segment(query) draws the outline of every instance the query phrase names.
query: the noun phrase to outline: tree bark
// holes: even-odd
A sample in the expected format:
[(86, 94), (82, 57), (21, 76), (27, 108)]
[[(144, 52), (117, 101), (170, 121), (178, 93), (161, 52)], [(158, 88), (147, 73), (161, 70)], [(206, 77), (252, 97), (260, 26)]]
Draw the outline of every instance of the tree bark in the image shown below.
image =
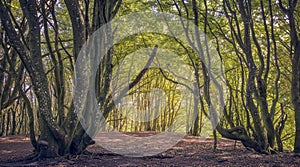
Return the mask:
[(292, 61), (292, 85), (291, 87), (292, 97), (295, 113), (295, 126), (296, 130), (295, 133), (294, 152), (299, 153), (300, 153), (300, 79), (300, 41), (297, 41), (296, 45), (295, 46), (295, 54)]

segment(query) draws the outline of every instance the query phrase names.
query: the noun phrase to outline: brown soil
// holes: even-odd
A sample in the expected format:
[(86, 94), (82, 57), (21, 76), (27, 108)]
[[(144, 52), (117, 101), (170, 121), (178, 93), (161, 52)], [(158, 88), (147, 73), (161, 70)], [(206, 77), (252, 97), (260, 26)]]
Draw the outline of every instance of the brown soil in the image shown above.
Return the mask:
[[(77, 156), (61, 157), (43, 160), (31, 163), (16, 162), (16, 160), (20, 160), (32, 154), (32, 147), (28, 137), (18, 135), (16, 136), (0, 137), (0, 166), (300, 166), (300, 155), (295, 154), (290, 152), (286, 152), (273, 155), (265, 155), (256, 153), (243, 147), (241, 143), (225, 139), (218, 139), (218, 149), (214, 152), (212, 148), (213, 143), (213, 139), (201, 140), (195, 137), (186, 137), (176, 145), (167, 151), (155, 156), (137, 158), (120, 156), (103, 149), (99, 146), (95, 145), (88, 147), (88, 153)], [(132, 134), (135, 136), (145, 136), (145, 133)]]

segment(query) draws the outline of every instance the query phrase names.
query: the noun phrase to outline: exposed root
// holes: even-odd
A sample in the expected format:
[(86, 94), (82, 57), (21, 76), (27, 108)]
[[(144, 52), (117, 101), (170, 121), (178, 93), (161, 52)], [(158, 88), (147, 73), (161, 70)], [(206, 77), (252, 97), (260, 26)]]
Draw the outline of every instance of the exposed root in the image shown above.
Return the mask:
[(36, 152), (26, 157), (24, 158), (26, 159), (23, 159), (13, 160), (5, 164), (1, 164), (1, 166), (28, 166), (26, 165), (30, 166), (31, 163), (32, 165), (32, 163), (40, 161), (40, 154)]

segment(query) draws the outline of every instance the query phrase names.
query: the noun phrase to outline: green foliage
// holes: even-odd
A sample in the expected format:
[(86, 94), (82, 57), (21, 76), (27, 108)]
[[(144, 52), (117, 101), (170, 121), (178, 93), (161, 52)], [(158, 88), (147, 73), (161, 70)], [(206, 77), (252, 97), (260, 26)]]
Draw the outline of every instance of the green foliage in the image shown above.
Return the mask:
[[(290, 86), (292, 77), (291, 56), (293, 52), (290, 44), (289, 27), (287, 18), (275, 3), (272, 9), (275, 42), (271, 37), (271, 13), (269, 4), (263, 1), (267, 27), (262, 16), (261, 1), (251, 1), (251, 21), (253, 29), (251, 42), (252, 56), (257, 67), (256, 76), (260, 71), (260, 67), (265, 75), (268, 112), (270, 112), (273, 102), (277, 100), (274, 106), (274, 114), (272, 122), (276, 128), (284, 114), (288, 114), (281, 137), (284, 149), (291, 150), (293, 146), (295, 126)], [(199, 26), (211, 40), (210, 43), (217, 48), (217, 56), (221, 58), (227, 84), (226, 110), (220, 124), (226, 128), (233, 128), (232, 125), (245, 127), (249, 136), (253, 135), (252, 127), (254, 123), (246, 103), (247, 82), (249, 67), (243, 48), (239, 45), (238, 37), (244, 42), (243, 30), (245, 29), (237, 2), (228, 1), (232, 11), (226, 13), (223, 2), (219, 1), (213, 1), (206, 4), (201, 1), (196, 1), (199, 15)], [(127, 92), (126, 98), (135, 99), (132, 106), (115, 107), (109, 115), (107, 120), (109, 124), (121, 131), (139, 131), (143, 130), (164, 131), (175, 121), (175, 117), (183, 110), (188, 114), (193, 114), (192, 96), (186, 99), (186, 105), (180, 97), (180, 84), (171, 81), (176, 81), (173, 73), (155, 68), (150, 68), (137, 85)], [(49, 2), (49, 8), (45, 13), (39, 12), (47, 17), (46, 29), (41, 20), (41, 48), (43, 64), (48, 78), (51, 97), (52, 110), (55, 120), (59, 123), (59, 92), (60, 86), (56, 82), (60, 81), (64, 88), (62, 106), (65, 116), (69, 113), (73, 97), (73, 81), (74, 63), (73, 46), (74, 42), (72, 24), (64, 1)], [(127, 84), (135, 78), (143, 66), (144, 61), (137, 65), (133, 65), (132, 61), (137, 61), (132, 55), (144, 48), (152, 49), (156, 44), (161, 49), (167, 50), (177, 55), (176, 61), (186, 63), (186, 70), (195, 72), (195, 68), (199, 71), (203, 70), (202, 62), (190, 45), (172, 37), (163, 34), (143, 33), (130, 36), (118, 42), (114, 47), (114, 52), (112, 60), (112, 74), (128, 82), (119, 84)], [(0, 101), (2, 105), (11, 104), (0, 110), (1, 121), (7, 124), (8, 129), (12, 129), (8, 121), (3, 120), (14, 109), (17, 114), (16, 120), (19, 124), (19, 133), (28, 133), (28, 127), (25, 127), (27, 118), (24, 117), (23, 109), (26, 105), (20, 93), (13, 95), (12, 90), (17, 89), (16, 85), (17, 77), (12, 75), (13, 71), (10, 67), (8, 60), (5, 56), (10, 59), (16, 54), (5, 36), (5, 31), (0, 23), (1, 42), (0, 53), (9, 50), (8, 55), (0, 55), (1, 72), (6, 74), (0, 76), (1, 82), (0, 86), (1, 98), (5, 91), (10, 93), (10, 98)], [(145, 12), (149, 11), (170, 13), (194, 21), (193, 6), (192, 1), (124, 0), (116, 17), (120, 17), (135, 12)], [(151, 89), (162, 89), (165, 97), (165, 107), (158, 108), (155, 112), (160, 115), (152, 114), (150, 122), (134, 121), (130, 117), (144, 117), (151, 107), (148, 102), (151, 97)], [(27, 44), (28, 27), (21, 8), (18, 2), (14, 0), (6, 4), (15, 20), (14, 27), (21, 27), (23, 37), (22, 42)], [(37, 117), (37, 103), (27, 71), (23, 69), (21, 86), (28, 97)], [(207, 119), (208, 103), (203, 103), (199, 107), (199, 132), (207, 130)], [(88, 10), (86, 5), (81, 4), (82, 12), (88, 11), (87, 18), (89, 18), (88, 23), (87, 37), (92, 34), (91, 28), (93, 15), (93, 1), (91, 1)], [(192, 82), (199, 80), (202, 101), (204, 93), (204, 77), (201, 71), (197, 77), (192, 78)], [(254, 99), (254, 104), (258, 107), (260, 119), (262, 116), (259, 99)], [(297, 11), (294, 18), (299, 31), (300, 15)], [(19, 72), (20, 58), (15, 58), (15, 71)], [(111, 85), (110, 92), (123, 88)], [(119, 65), (132, 71), (118, 71)], [(189, 122), (186, 120), (177, 120), (177, 124)], [(160, 63), (158, 58), (153, 61), (156, 65)], [(147, 60), (146, 54), (138, 58)], [(8, 82), (7, 78), (11, 78), (12, 82)], [(279, 73), (280, 69), (280, 78), (276, 80)], [(130, 111), (134, 105), (134, 112)], [(57, 22), (55, 26), (54, 15)], [(279, 69), (275, 66), (277, 61)], [(48, 42), (45, 35), (49, 36)], [(57, 61), (61, 59), (61, 65)], [(185, 129), (187, 133), (191, 129)], [(274, 42), (277, 44), (275, 49)], [(139, 109), (141, 113), (136, 112)], [(50, 8), (52, 4), (54, 8)]]

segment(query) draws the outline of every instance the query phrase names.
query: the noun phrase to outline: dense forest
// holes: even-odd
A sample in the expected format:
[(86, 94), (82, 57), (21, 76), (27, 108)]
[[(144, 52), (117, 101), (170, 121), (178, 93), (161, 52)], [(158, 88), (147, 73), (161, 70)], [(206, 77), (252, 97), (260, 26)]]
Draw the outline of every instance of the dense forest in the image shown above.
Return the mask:
[(95, 143), (94, 137), (100, 124), (103, 131), (136, 132), (149, 131), (160, 132), (178, 132), (190, 135), (211, 137), (215, 139), (214, 148), (218, 147), (216, 140), (221, 137), (239, 141), (246, 147), (262, 154), (274, 154), (288, 150), (300, 153), (300, 5), (297, 0), (216, 0), (212, 1), (202, 0), (42, 0), (0, 0), (0, 136), (28, 134), (35, 151), (35, 158), (62, 156), (70, 154), (80, 154), (90, 145)]

